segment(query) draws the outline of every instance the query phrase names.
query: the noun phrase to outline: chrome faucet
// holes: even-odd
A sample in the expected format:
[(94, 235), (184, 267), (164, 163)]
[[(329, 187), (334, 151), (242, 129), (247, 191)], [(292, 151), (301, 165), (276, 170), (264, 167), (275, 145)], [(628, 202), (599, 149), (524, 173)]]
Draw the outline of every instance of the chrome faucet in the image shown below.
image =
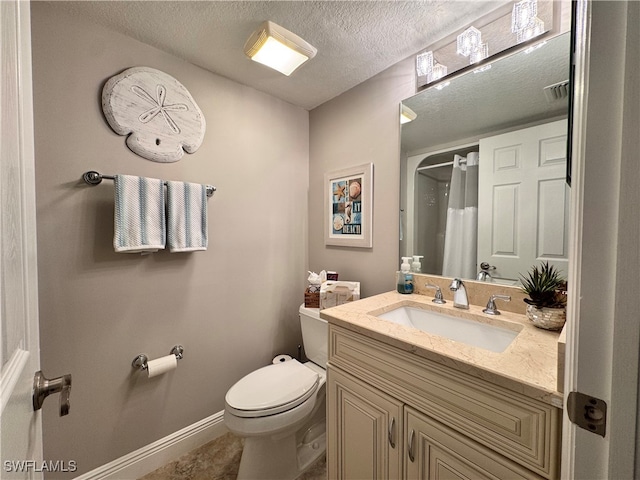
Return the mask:
[(478, 274), (476, 280), (481, 281), (489, 282), (492, 280), (492, 276), (491, 275), (488, 271), (484, 270), (481, 270)]
[(500, 311), (496, 308), (495, 301), (497, 299), (502, 300), (508, 302), (511, 300), (511, 296), (507, 295), (502, 295), (494, 294), (490, 296), (490, 298), (485, 308), (482, 312), (491, 315), (500, 315)]
[(424, 287), (436, 290), (436, 292), (434, 298), (431, 302), (438, 304), (445, 304), (446, 302), (443, 297), (442, 292), (440, 287), (436, 285), (427, 283)]
[(478, 273), (476, 280), (480, 281), (491, 282), (492, 280), (492, 276), (490, 272), (490, 270), (495, 270), (496, 268), (495, 266), (491, 266), (486, 262), (482, 262), (480, 266), (481, 270)]
[(465, 309), (469, 309), (469, 305), (467, 293), (466, 288), (462, 280), (456, 277), (451, 283), (449, 289), (454, 292), (453, 306), (457, 308)]

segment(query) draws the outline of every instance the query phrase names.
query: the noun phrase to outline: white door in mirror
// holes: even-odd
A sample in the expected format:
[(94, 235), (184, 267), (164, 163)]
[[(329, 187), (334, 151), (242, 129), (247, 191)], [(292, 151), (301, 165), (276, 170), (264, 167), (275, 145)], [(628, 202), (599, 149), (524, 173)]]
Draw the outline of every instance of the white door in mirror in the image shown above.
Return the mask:
[(547, 261), (567, 274), (568, 258), (569, 190), (565, 182), (567, 143), (567, 120), (561, 120), (479, 140), (480, 142), (478, 220), (479, 224), (490, 228), (479, 228), (478, 243), (478, 258), (496, 266), (493, 277), (516, 280), (531, 267), (532, 259)]

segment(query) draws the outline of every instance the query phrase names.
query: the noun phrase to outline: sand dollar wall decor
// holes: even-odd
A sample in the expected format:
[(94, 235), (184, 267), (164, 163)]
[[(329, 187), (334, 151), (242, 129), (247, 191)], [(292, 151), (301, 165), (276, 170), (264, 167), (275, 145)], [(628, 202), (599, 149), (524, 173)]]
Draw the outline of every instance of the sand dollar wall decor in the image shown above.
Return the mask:
[(102, 108), (108, 123), (118, 135), (127, 135), (126, 142), (129, 149), (143, 158), (158, 162), (168, 163), (180, 160), (185, 152), (194, 153), (202, 143), (206, 127), (204, 116), (187, 89), (178, 80), (163, 72), (149, 67), (132, 67), (109, 79), (104, 86), (102, 94)]

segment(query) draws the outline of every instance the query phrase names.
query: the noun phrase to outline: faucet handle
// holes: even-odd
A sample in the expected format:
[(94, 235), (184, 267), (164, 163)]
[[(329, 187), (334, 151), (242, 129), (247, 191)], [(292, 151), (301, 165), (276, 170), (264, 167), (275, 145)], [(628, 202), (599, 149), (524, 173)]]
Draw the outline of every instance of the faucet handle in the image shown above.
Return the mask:
[(431, 302), (438, 304), (445, 304), (446, 302), (443, 298), (442, 292), (440, 287), (436, 285), (427, 283), (425, 286), (426, 288), (435, 289), (436, 291), (434, 298)]
[(495, 300), (511, 301), (511, 297), (507, 295), (500, 295), (494, 294), (496, 295), (491, 295), (485, 309), (483, 309), (483, 313), (491, 315), (499, 315), (502, 313), (496, 309)]

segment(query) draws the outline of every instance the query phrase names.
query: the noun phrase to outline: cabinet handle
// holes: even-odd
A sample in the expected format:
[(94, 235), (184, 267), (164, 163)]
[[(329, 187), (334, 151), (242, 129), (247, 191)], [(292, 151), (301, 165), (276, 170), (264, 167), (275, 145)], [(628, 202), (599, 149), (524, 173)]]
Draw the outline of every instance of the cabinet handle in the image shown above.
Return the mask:
[(393, 433), (395, 421), (395, 417), (392, 417), (389, 422), (388, 429), (388, 440), (391, 447), (391, 448), (395, 449), (395, 443), (393, 439)]
[(413, 429), (409, 432), (408, 443), (408, 454), (409, 458), (412, 463), (414, 462), (413, 445), (414, 434), (414, 430)]

